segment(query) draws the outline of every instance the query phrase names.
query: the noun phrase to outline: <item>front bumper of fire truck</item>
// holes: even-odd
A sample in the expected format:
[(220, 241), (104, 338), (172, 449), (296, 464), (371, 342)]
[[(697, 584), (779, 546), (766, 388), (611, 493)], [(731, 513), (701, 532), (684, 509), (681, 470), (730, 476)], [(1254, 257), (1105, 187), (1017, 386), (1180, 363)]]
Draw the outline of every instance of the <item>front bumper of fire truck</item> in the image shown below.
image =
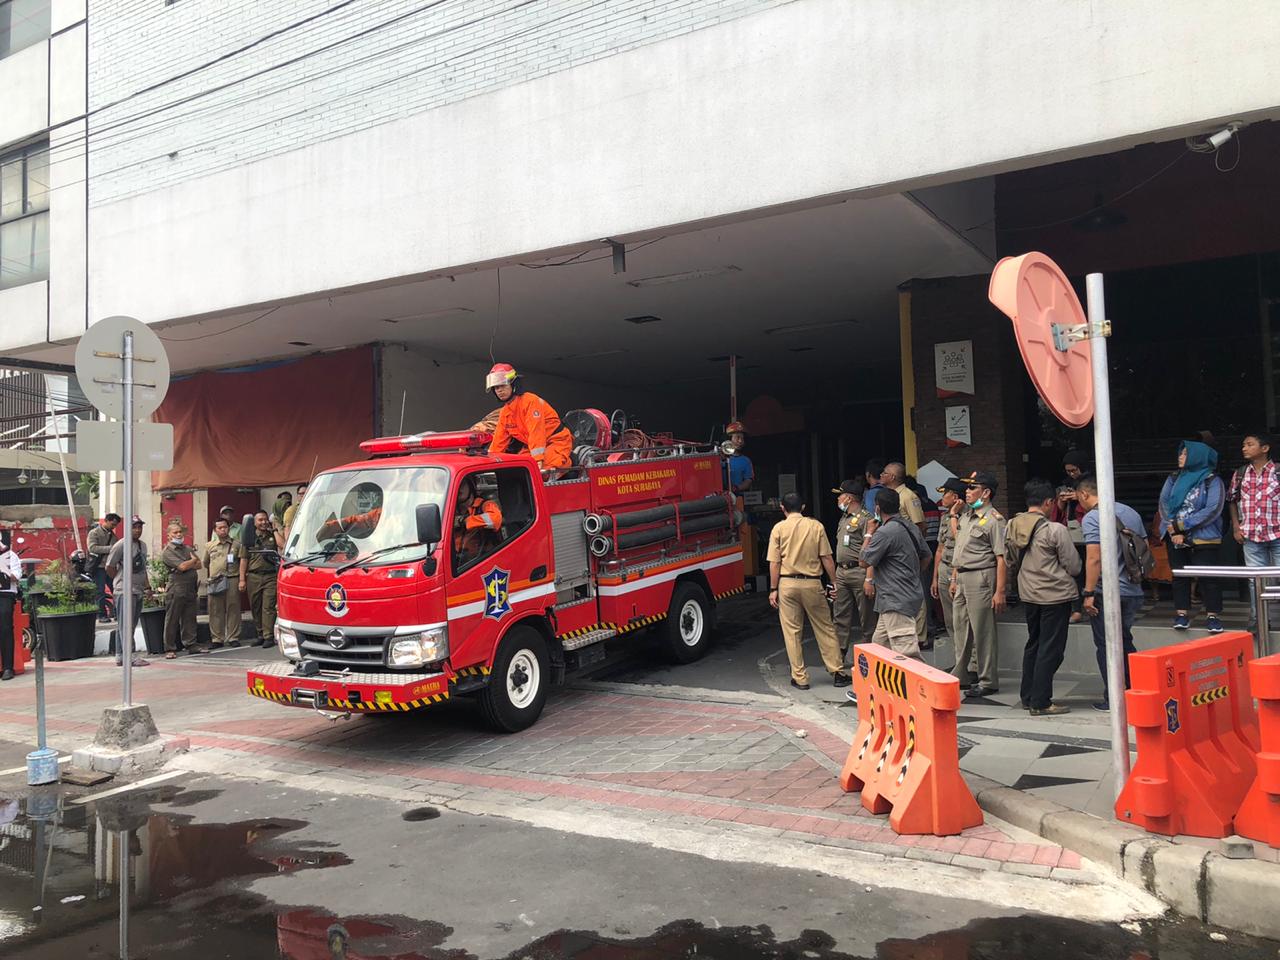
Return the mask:
[(443, 702), (450, 697), (450, 675), (444, 672), (406, 672), (360, 673), (349, 671), (323, 670), (302, 675), (297, 665), (286, 662), (270, 662), (252, 666), (247, 673), (248, 694), (289, 706), (335, 712), (390, 712), (415, 710)]

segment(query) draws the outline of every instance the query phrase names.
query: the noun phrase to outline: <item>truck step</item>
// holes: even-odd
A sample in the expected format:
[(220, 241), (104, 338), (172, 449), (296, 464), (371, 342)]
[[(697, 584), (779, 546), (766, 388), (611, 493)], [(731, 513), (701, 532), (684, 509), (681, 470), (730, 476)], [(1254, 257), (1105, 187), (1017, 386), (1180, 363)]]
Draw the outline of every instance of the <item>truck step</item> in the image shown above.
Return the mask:
[(608, 639), (617, 635), (618, 631), (612, 628), (602, 628), (592, 632), (572, 637), (562, 638), (563, 648), (567, 651), (577, 650), (595, 643)]

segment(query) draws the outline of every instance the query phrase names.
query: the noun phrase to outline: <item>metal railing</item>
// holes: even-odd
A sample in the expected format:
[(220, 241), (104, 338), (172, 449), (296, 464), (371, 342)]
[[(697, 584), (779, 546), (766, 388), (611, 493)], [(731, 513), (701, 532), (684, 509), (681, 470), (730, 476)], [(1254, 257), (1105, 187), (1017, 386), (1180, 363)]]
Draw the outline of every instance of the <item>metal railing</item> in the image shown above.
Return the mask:
[(1262, 657), (1272, 654), (1269, 617), (1267, 608), (1268, 602), (1280, 601), (1280, 585), (1268, 587), (1267, 580), (1280, 580), (1280, 567), (1242, 566), (1188, 566), (1172, 572), (1175, 577), (1247, 580), (1253, 581), (1256, 625), (1255, 650), (1257, 656)]

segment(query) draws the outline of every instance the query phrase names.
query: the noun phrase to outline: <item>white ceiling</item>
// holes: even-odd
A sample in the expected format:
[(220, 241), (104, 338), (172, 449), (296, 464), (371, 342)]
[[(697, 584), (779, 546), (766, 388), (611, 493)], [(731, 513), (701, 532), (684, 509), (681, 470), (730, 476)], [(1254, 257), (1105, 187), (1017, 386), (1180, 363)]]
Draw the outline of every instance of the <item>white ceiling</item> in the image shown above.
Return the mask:
[[(500, 269), (501, 307), (499, 311), (499, 271), (491, 268), (434, 279), (324, 295), (279, 306), (263, 317), (270, 305), (230, 315), (160, 324), (175, 372), (226, 366), (380, 340), (459, 358), (488, 359), (492, 337), (495, 355), (531, 370), (552, 371), (574, 379), (636, 385), (723, 380), (723, 367), (707, 362), (710, 357), (735, 352), (752, 375), (774, 381), (897, 364), (897, 284), (912, 278), (975, 274), (990, 270), (991, 260), (906, 195), (899, 194), (844, 202), (630, 243), (625, 273), (614, 275), (608, 247), (591, 247), (573, 264), (532, 269), (515, 260)], [(728, 266), (737, 271), (656, 286), (632, 287), (628, 280)], [(765, 333), (769, 328), (853, 319), (849, 327), (783, 335)], [(71, 346), (28, 351), (29, 359), (71, 363)], [(624, 322), (624, 317), (657, 315), (663, 322), (638, 325)], [(472, 312), (431, 317), (431, 313), (457, 308)], [(598, 357), (573, 359), (576, 355), (620, 351)]]

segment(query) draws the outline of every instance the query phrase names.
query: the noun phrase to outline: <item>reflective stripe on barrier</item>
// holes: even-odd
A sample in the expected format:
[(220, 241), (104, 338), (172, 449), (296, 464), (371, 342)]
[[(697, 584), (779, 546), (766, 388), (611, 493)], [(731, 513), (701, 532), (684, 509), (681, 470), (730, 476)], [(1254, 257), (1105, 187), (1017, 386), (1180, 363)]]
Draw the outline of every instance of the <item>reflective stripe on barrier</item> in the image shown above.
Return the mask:
[(861, 805), (874, 814), (889, 813), (889, 826), (899, 834), (953, 835), (983, 822), (982, 813), (959, 771), (956, 713), (960, 704), (959, 681), (955, 677), (877, 644), (860, 644), (855, 647), (854, 685), (858, 700), (859, 721), (840, 779), (841, 786), (846, 792), (861, 791)]
[(1137, 761), (1115, 805), (1116, 817), (1158, 834), (1224, 837), (1232, 834), (1234, 816), (1254, 777), (1258, 732), (1246, 666), (1253, 656), (1253, 636), (1247, 632), (1234, 632), (1130, 655), (1131, 688), (1126, 695), (1129, 721), (1137, 733)]
[(1235, 817), (1235, 830), (1240, 835), (1280, 848), (1280, 653), (1252, 661), (1249, 665), (1249, 674), (1252, 691), (1258, 702), (1260, 733), (1260, 749), (1256, 756), (1256, 777)]

